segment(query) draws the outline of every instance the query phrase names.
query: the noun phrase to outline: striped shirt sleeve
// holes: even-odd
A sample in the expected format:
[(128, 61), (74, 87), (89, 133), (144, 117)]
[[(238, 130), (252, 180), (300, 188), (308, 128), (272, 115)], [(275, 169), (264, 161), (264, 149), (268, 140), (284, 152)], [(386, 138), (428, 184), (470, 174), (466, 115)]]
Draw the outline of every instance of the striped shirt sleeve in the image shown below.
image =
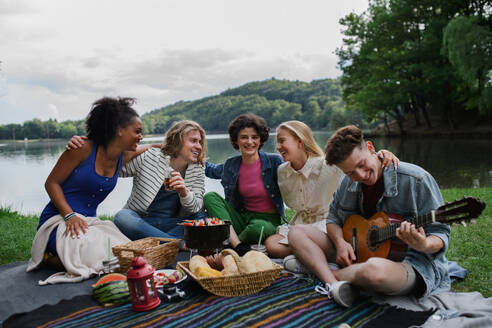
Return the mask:
[(143, 153), (129, 161), (123, 166), (122, 167), (119, 174), (119, 177), (134, 177), (144, 161), (144, 160), (146, 156), (146, 152), (143, 152)]
[(188, 196), (180, 198), (180, 201), (184, 211), (191, 214), (196, 213), (202, 210), (203, 206), (203, 197), (205, 189), (204, 186), (204, 178), (205, 176), (204, 169), (201, 165), (197, 164), (191, 164), (189, 168), (186, 173), (185, 180), (185, 184), (189, 191)]

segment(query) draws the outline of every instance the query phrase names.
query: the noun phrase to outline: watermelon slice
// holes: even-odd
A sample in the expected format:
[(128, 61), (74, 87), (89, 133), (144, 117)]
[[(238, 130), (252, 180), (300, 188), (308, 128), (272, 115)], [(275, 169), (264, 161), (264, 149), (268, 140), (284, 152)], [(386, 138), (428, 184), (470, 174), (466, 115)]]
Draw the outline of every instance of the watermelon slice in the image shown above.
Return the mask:
[(96, 283), (92, 285), (92, 287), (96, 287), (102, 284), (112, 281), (126, 281), (126, 277), (124, 274), (116, 273), (113, 273), (105, 275), (99, 279)]

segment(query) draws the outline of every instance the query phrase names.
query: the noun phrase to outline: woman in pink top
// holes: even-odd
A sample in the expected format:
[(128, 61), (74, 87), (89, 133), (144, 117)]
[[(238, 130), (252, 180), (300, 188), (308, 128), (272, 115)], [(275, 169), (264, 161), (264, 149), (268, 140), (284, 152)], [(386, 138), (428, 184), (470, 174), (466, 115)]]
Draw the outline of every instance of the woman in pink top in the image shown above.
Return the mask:
[(265, 153), (259, 150), (267, 140), (269, 135), (269, 128), (263, 118), (253, 114), (243, 114), (234, 119), (229, 125), (228, 129), (230, 141), (234, 148), (239, 150), (242, 154), (230, 158), (221, 164), (206, 163), (205, 173), (208, 178), (220, 179), (224, 189), (225, 199), (215, 192), (207, 193), (204, 197), (204, 204), (209, 216), (232, 222), (231, 236), (229, 240), (230, 244), (241, 255), (250, 249), (248, 244), (258, 243), (261, 234), (261, 240), (275, 233), (277, 226), (281, 223), (281, 219), (284, 215), (284, 209), (283, 202), (277, 182), (277, 168), (283, 162), (279, 155)]

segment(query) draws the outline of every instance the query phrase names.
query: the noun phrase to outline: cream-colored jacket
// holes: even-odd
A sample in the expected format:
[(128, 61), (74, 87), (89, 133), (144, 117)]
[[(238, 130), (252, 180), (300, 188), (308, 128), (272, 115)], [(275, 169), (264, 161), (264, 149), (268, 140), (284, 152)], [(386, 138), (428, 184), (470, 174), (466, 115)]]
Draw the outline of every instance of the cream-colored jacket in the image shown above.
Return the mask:
[[(285, 162), (278, 167), (278, 183), (282, 197), (286, 205), (297, 212), (288, 225), (303, 224), (310, 224), (315, 226), (322, 231), (326, 232), (326, 226), (325, 221), (333, 195), (337, 188), (340, 178), (344, 174), (339, 168), (333, 165), (327, 165), (323, 156), (317, 157), (309, 157), (304, 166), (298, 171), (293, 168), (290, 162)], [(287, 236), (289, 226), (280, 226), (278, 232), (283, 235)]]

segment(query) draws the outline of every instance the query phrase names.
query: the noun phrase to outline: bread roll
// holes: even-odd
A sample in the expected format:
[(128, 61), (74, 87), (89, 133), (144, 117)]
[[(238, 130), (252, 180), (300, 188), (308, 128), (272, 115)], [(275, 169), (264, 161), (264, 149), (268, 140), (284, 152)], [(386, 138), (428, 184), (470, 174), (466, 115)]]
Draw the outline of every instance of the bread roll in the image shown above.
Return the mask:
[(199, 255), (196, 255), (192, 257), (189, 263), (189, 268), (191, 272), (195, 274), (196, 269), (199, 267), (205, 267), (211, 269), (211, 268), (208, 264), (205, 258)]
[(221, 271), (223, 275), (227, 275), (225, 276), (231, 275), (235, 275), (239, 274), (239, 271), (233, 256), (229, 255), (225, 255), (227, 256), (222, 256), (222, 263), (224, 267), (225, 268)]

